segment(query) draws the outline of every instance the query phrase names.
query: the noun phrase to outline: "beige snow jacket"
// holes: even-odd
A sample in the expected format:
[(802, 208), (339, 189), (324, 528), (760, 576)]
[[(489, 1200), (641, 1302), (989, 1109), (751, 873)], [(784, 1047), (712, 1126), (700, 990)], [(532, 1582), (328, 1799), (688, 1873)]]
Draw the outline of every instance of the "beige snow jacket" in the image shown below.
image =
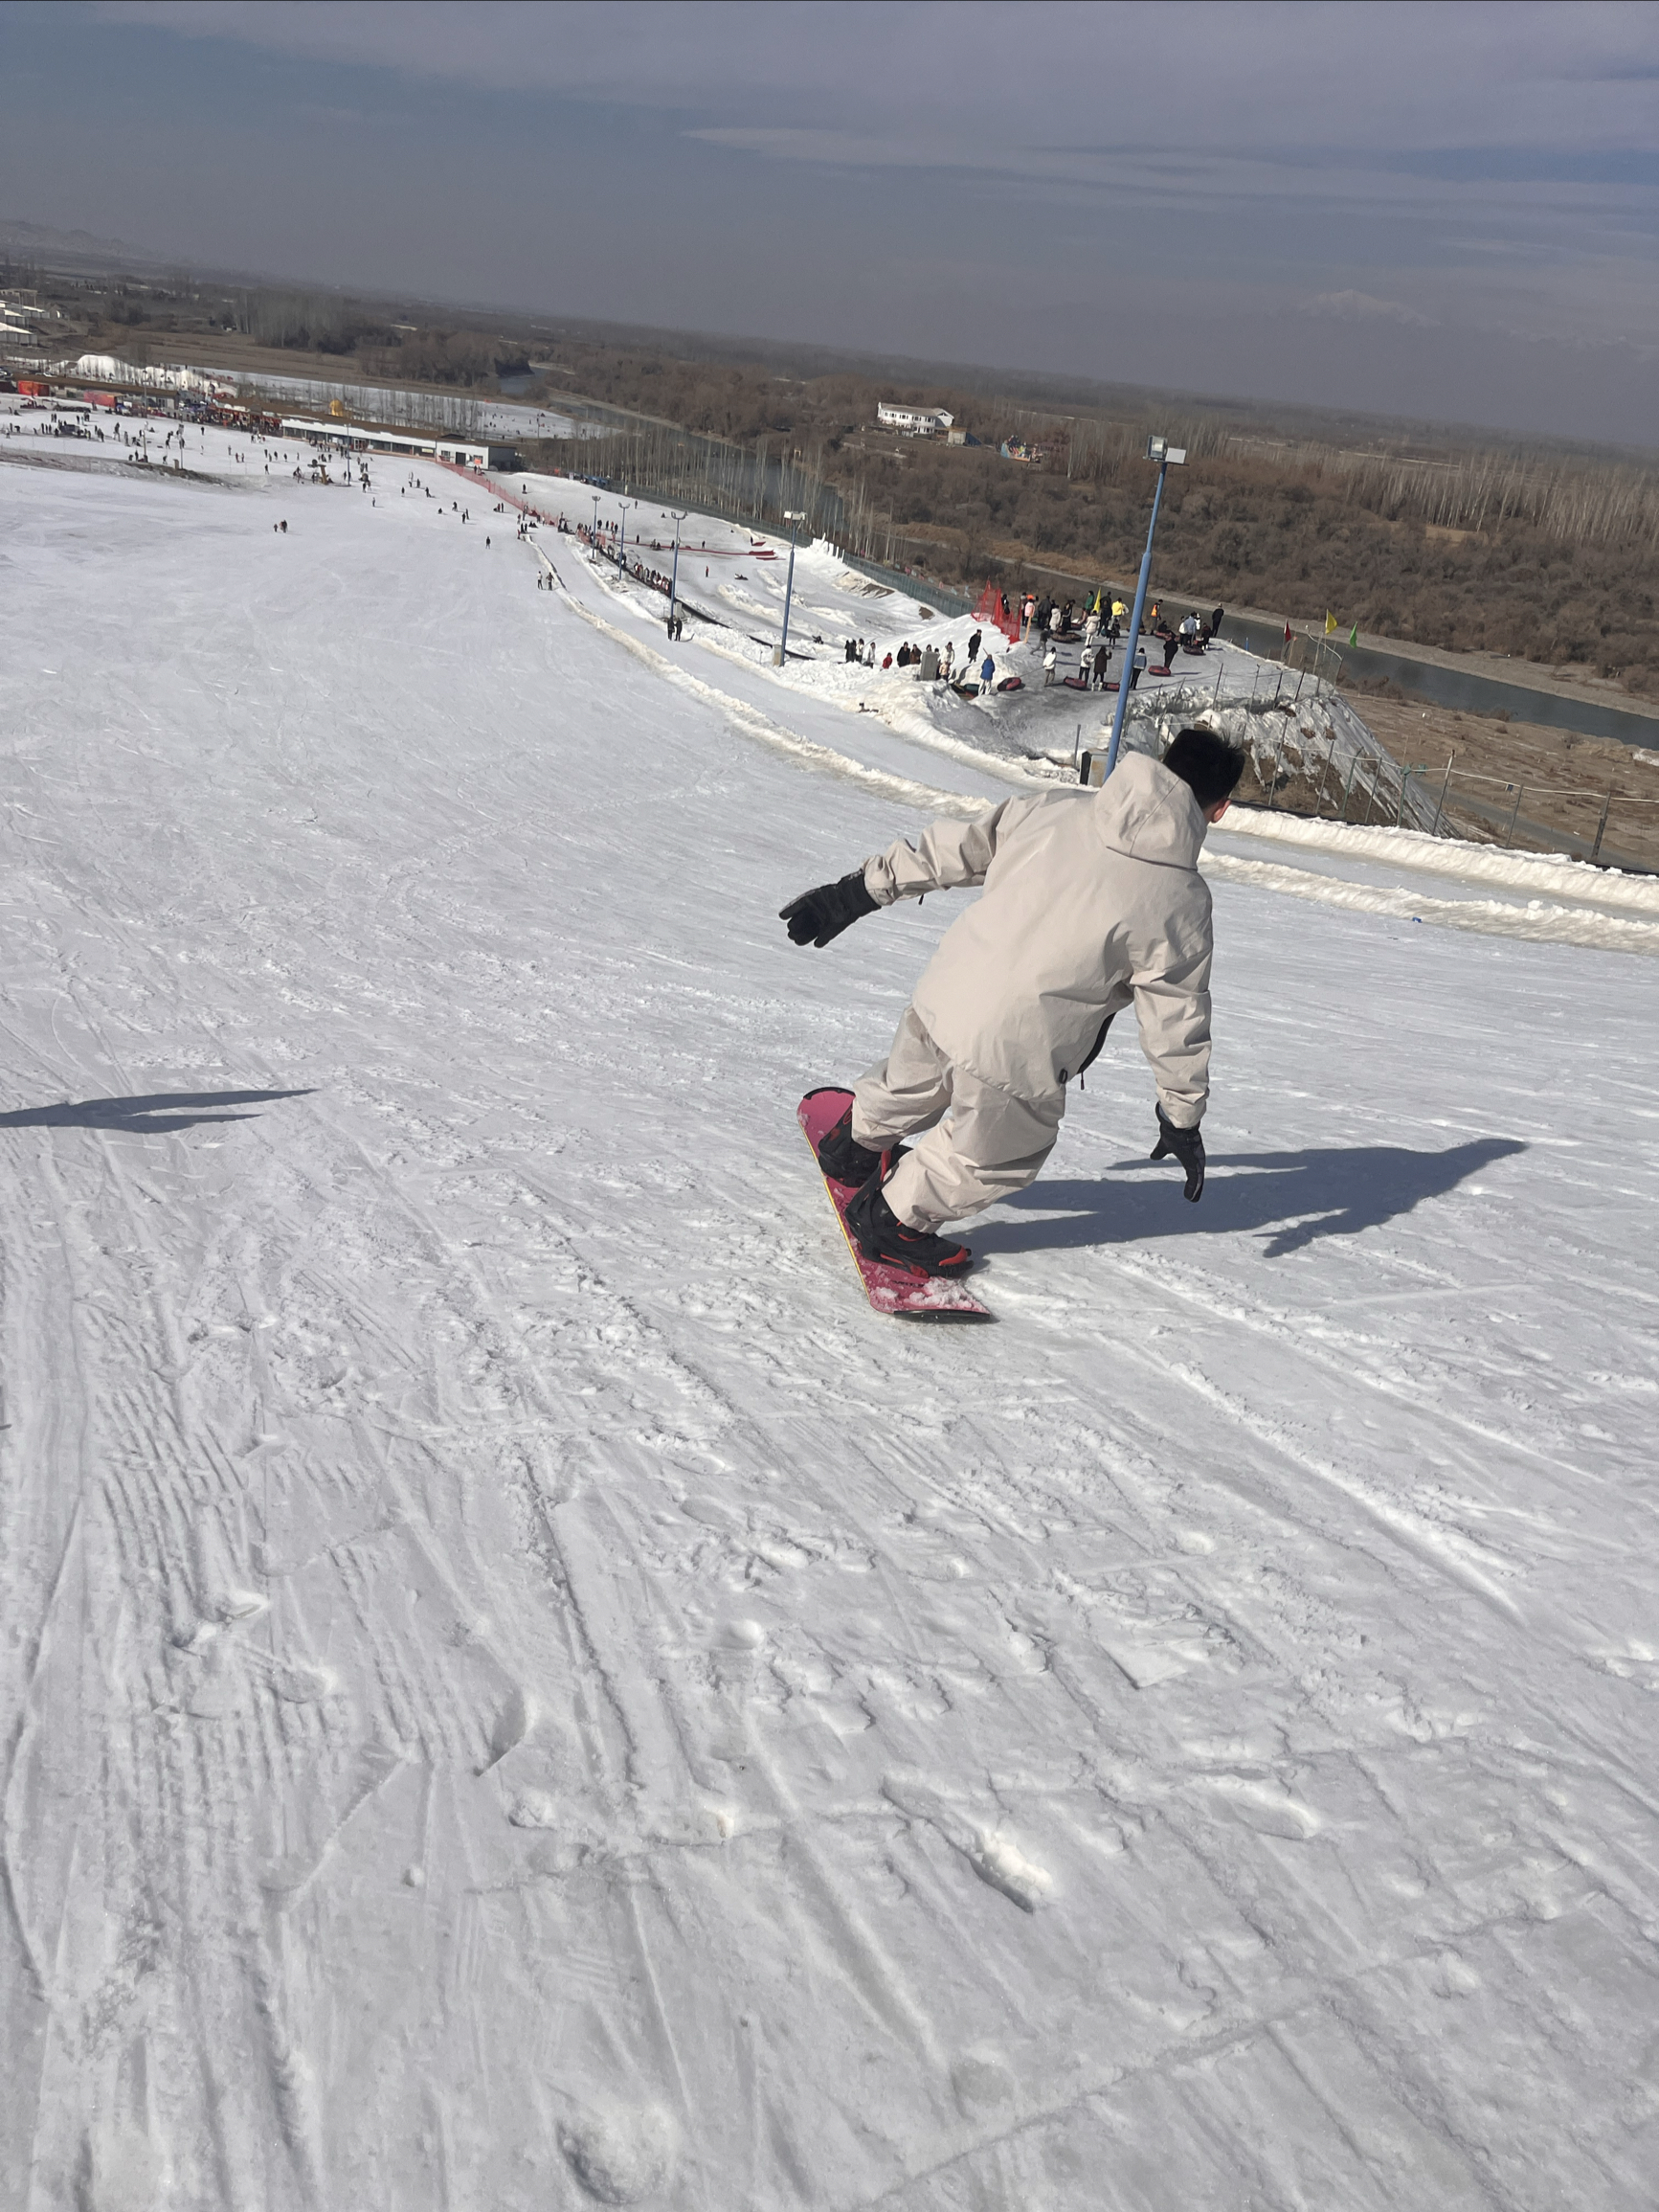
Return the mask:
[(1187, 785), (1155, 759), (1132, 754), (1105, 786), (1008, 801), (975, 822), (936, 821), (914, 846), (903, 840), (864, 865), (865, 887), (881, 905), (944, 888), (984, 885), (984, 893), (950, 928), (913, 994), (916, 1012), (945, 1055), (977, 1077), (1056, 1116), (1065, 1113), (1065, 1086), (1093, 1052), (1108, 1018), (1132, 1002), (1164, 1112), (1178, 1126), (1196, 1126), (1206, 1106), (1210, 1044), (1211, 898), (1196, 867), (1207, 822)]

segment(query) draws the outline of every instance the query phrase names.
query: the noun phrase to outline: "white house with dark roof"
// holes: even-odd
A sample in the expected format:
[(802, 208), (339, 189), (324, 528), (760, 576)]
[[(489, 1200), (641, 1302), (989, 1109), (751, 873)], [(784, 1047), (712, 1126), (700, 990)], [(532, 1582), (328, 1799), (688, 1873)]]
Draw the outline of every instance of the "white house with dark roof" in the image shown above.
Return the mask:
[(929, 435), (951, 429), (954, 419), (953, 414), (941, 408), (917, 407), (907, 404), (882, 401), (877, 404), (878, 424), (910, 435)]

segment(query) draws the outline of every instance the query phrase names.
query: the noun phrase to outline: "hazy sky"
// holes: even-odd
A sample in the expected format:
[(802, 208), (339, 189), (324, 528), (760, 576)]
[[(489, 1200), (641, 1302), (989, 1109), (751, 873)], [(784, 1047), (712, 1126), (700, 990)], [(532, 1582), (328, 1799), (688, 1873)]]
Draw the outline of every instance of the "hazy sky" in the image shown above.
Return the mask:
[(1659, 7), (1596, 4), (1192, 5), (839, 4), (246, 4), (10, 0), (0, 6), (0, 216), (114, 236), (181, 260), (569, 314), (757, 335), (1659, 444)]

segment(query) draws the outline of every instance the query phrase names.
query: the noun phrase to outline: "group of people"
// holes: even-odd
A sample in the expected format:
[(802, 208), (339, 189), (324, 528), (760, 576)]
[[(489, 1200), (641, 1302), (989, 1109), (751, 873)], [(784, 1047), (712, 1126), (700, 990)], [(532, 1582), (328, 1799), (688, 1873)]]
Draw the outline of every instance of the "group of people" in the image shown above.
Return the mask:
[[(1087, 640), (1079, 656), (1078, 680), (1084, 689), (1104, 691), (1108, 687), (1112, 647), (1116, 638), (1110, 640), (1103, 637), (1090, 653)], [(1058, 661), (1058, 645), (1051, 638), (1043, 652), (1044, 688), (1054, 682)], [(1146, 657), (1143, 650), (1137, 655), (1134, 668), (1132, 672), (1131, 688), (1134, 688), (1139, 672), (1145, 666)]]
[[(618, 567), (623, 574), (632, 576), (634, 579), (666, 596), (673, 595), (670, 576), (647, 568), (638, 557), (630, 564), (617, 544), (610, 543), (618, 536), (614, 526), (602, 525), (596, 534), (591, 525), (577, 522), (576, 532), (594, 551)], [(566, 527), (561, 517), (560, 528)]]
[(966, 651), (958, 664), (953, 641), (948, 641), (942, 648), (904, 643), (895, 651), (887, 651), (877, 661), (875, 640), (849, 639), (842, 642), (846, 664), (888, 670), (896, 668), (913, 671), (913, 680), (925, 683), (942, 682), (959, 691), (972, 696), (975, 675), (979, 691), (988, 691), (995, 686), (997, 666), (994, 656), (987, 652), (981, 661), (976, 661), (984, 633), (976, 628), (968, 641)]
[[(1122, 642), (1129, 608), (1104, 589), (1093, 596), (1079, 621), (1077, 601), (1027, 595), (1021, 610), (1021, 642), (1042, 644), (1043, 688), (1059, 681), (1059, 646), (1079, 643), (1077, 674), (1064, 679), (1072, 688), (1093, 691), (1114, 688), (1110, 676), (1113, 654)], [(980, 692), (994, 688), (997, 666), (991, 654), (978, 663), (982, 632), (975, 631), (959, 666), (951, 642), (941, 649), (906, 643), (880, 658), (881, 668), (912, 669), (920, 682), (942, 681), (968, 694), (975, 676)], [(1146, 614), (1144, 630), (1164, 645), (1164, 665), (1154, 673), (1170, 675), (1177, 650), (1201, 655), (1219, 630), (1224, 609), (1218, 607), (1207, 623), (1191, 610), (1176, 626), (1155, 601)], [(845, 658), (850, 665), (878, 666), (875, 641), (845, 640)], [(1148, 654), (1143, 647), (1136, 652), (1128, 679), (1132, 690), (1148, 667)]]

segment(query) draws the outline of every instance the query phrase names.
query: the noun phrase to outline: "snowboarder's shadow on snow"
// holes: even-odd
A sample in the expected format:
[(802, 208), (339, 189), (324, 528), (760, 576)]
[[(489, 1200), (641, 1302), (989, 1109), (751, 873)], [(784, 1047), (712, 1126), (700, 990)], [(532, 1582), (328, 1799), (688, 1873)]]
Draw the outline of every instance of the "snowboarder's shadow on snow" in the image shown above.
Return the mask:
[(37, 1127), (85, 1128), (143, 1134), (176, 1132), (204, 1123), (228, 1122), (255, 1117), (222, 1109), (309, 1095), (308, 1089), (164, 1094), (91, 1099), (0, 1113), (0, 1130)]
[[(1445, 1194), (1471, 1175), (1529, 1147), (1516, 1140), (1484, 1139), (1435, 1152), (1382, 1145), (1292, 1152), (1210, 1155), (1205, 1190), (1197, 1207), (1183, 1201), (1179, 1173), (1142, 1159), (1114, 1162), (1110, 1181), (1042, 1182), (1001, 1203), (1017, 1210), (1069, 1218), (975, 1225), (974, 1249), (985, 1254), (1136, 1243), (1158, 1237), (1271, 1230), (1263, 1256), (1283, 1257), (1323, 1237), (1354, 1234), (1408, 1212), (1424, 1200)], [(1118, 1180), (1126, 1172), (1145, 1173), (1157, 1186)]]

